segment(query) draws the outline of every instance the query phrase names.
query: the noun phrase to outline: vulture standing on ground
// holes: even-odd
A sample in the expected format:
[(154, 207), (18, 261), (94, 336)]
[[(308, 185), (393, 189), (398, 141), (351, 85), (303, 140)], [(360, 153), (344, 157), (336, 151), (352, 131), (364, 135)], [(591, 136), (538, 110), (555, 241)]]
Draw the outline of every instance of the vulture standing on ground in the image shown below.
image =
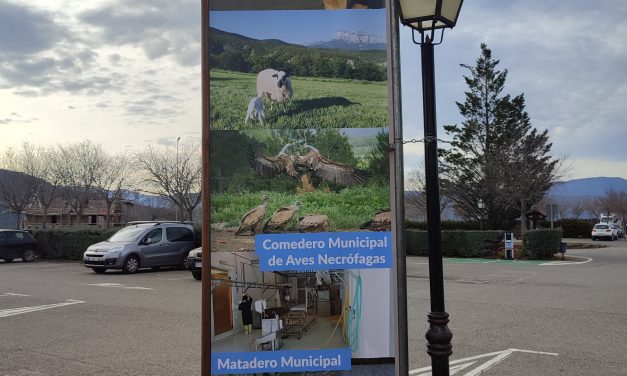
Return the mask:
[(283, 173), (286, 173), (291, 176), (295, 177), (298, 175), (292, 163), (292, 157), (287, 154), (287, 149), (293, 145), (287, 143), (275, 157), (271, 156), (259, 155), (252, 151), (252, 147), (248, 152), (248, 160), (251, 167), (257, 174), (265, 177), (272, 178)]
[(328, 216), (319, 214), (311, 215), (301, 218), (297, 226), (297, 232), (324, 232), (328, 231), (329, 223)]
[(299, 201), (295, 201), (293, 204), (285, 207), (281, 207), (276, 210), (271, 217), (266, 223), (263, 229), (263, 233), (282, 232), (286, 233), (289, 221), (293, 218), (300, 205), (303, 204)]
[(366, 229), (372, 231), (391, 231), (391, 211), (389, 208), (385, 208), (375, 214), (373, 218), (369, 221), (361, 225), (359, 229)]
[(319, 151), (314, 147), (310, 145), (305, 145), (309, 152), (304, 156), (297, 157), (296, 163), (300, 166), (304, 166), (314, 175), (326, 181), (338, 184), (344, 186), (351, 186), (364, 183), (372, 176), (372, 172), (359, 169), (337, 162), (331, 160), (321, 155)]
[(264, 195), (262, 204), (254, 208), (249, 211), (241, 218), (239, 227), (235, 234), (236, 236), (249, 231), (253, 234), (257, 234), (261, 233), (262, 225), (265, 215), (268, 204), (269, 198), (267, 195)]

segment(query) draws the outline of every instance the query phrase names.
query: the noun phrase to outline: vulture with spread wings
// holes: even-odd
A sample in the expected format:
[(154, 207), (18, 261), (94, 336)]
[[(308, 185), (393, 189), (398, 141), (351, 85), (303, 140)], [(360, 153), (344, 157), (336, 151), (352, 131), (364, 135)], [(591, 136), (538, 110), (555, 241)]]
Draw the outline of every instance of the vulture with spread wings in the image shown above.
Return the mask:
[(260, 155), (254, 152), (251, 148), (248, 152), (248, 160), (250, 165), (254, 172), (261, 176), (271, 178), (275, 177), (283, 173), (285, 173), (295, 178), (298, 174), (295, 169), (292, 161), (293, 157), (287, 154), (287, 151), (292, 145), (288, 143), (282, 149), (276, 156), (272, 156)]
[(306, 155), (297, 157), (294, 163), (299, 167), (304, 167), (310, 171), (312, 175), (316, 176), (326, 181), (338, 184), (344, 186), (351, 186), (365, 183), (372, 175), (371, 171), (362, 170), (342, 163), (336, 162), (321, 155), (318, 149), (310, 145), (304, 145), (308, 151)]

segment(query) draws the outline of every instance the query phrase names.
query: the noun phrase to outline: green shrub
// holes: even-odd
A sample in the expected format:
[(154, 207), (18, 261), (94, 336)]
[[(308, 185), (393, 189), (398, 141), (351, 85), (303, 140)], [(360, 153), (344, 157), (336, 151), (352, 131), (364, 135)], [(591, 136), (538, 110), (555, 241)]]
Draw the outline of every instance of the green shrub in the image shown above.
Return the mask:
[[(442, 231), (441, 236), (441, 250), (443, 256), (452, 257), (495, 257), (503, 239), (503, 232), (499, 231)], [(406, 246), (408, 255), (415, 255), (424, 256), (428, 255), (428, 241), (427, 232), (418, 230), (411, 229), (406, 231)]]
[(43, 230), (37, 231), (33, 233), (37, 243), (38, 252), (42, 258), (52, 259), (81, 260), (84, 252), (89, 245), (105, 240), (114, 234), (118, 228), (106, 230), (82, 229), (65, 229)]
[[(479, 222), (469, 221), (461, 221), (445, 220), (441, 222), (441, 230), (479, 230), (481, 226)], [(416, 221), (406, 220), (406, 228), (409, 229), (427, 230), (427, 222), (421, 221)]]
[[(592, 229), (595, 223), (587, 220), (573, 219), (562, 219), (553, 222), (553, 228), (562, 228), (562, 236), (566, 238), (590, 238)], [(542, 221), (539, 225), (543, 228), (550, 228), (550, 222), (546, 221)]]
[(523, 255), (528, 258), (535, 259), (551, 259), (553, 255), (559, 252), (562, 235), (562, 229), (542, 229), (540, 230), (533, 230), (525, 233), (523, 237)]

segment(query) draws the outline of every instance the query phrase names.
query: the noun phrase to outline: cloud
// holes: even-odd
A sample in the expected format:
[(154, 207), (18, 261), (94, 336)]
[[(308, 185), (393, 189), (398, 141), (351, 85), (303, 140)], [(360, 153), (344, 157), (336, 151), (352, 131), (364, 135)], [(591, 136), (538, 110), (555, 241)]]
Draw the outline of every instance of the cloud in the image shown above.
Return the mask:
[(79, 15), (80, 19), (87, 24), (97, 27), (99, 31), (99, 42), (118, 46), (127, 45), (137, 45), (141, 47), (148, 58), (152, 60), (166, 57), (170, 57), (178, 63), (184, 66), (192, 66), (200, 64), (200, 3), (192, 0), (173, 1), (163, 0), (119, 0), (84, 12)]
[(10, 114), (6, 115), (0, 114), (0, 126), (9, 125), (15, 125), (26, 124), (31, 123), (39, 119), (32, 117), (26, 117), (15, 112), (11, 112)]
[(54, 14), (38, 10), (31, 9), (24, 6), (9, 2), (0, 0), (0, 56), (4, 57), (11, 56), (21, 56), (36, 53), (50, 49), (61, 39), (67, 37), (68, 33), (67, 29), (53, 21)]
[[(515, 1), (478, 0), (464, 3), (456, 28), (446, 31), (443, 44), (435, 47), (438, 118), (438, 124), (462, 123), (455, 101), (463, 102), (467, 87), (463, 79), (469, 72), (458, 64), (474, 65), (480, 53), (480, 43), (485, 42), (492, 51), (494, 59), (500, 60), (499, 69), (509, 71), (504, 94), (516, 95), (524, 93), (531, 122), (536, 128), (549, 130), (554, 155), (575, 155), (582, 158), (606, 158), (616, 160), (627, 160), (623, 140), (627, 139), (627, 129), (624, 125), (627, 84), (623, 77), (627, 76), (627, 45), (623, 41), (627, 28), (623, 20), (627, 17), (627, 2), (616, 0), (600, 0), (593, 3), (574, 2), (566, 0), (545, 1), (537, 0)], [(411, 37), (407, 31), (402, 32), (403, 69), (403, 87), (405, 124), (422, 120), (421, 103), (419, 48), (410, 42)], [(423, 130), (421, 126), (407, 128), (406, 134), (420, 138)], [(448, 138), (440, 127), (439, 138)]]

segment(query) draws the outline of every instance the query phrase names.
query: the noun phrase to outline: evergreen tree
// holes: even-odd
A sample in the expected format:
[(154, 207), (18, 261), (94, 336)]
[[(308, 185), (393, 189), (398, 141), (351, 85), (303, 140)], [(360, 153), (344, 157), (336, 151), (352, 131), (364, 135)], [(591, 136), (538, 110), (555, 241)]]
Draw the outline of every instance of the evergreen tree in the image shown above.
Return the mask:
[[(492, 228), (510, 229), (518, 215), (523, 218), (531, 205), (539, 202), (558, 177), (560, 161), (550, 155), (552, 145), (549, 141), (547, 130), (540, 132), (533, 128), (525, 107), (525, 101), (523, 93), (513, 98), (502, 94), (508, 72), (497, 70), (498, 60), (494, 60), (490, 49), (482, 43), (481, 54), (474, 67), (461, 64), (471, 73), (464, 78), (469, 90), (465, 93), (465, 101), (457, 104), (461, 114), (465, 119), (461, 125), (446, 125), (445, 131), (452, 140), (450, 149), (442, 151), (443, 192), (455, 203), (459, 214), (468, 219), (481, 220)], [(480, 209), (476, 206), (480, 198), (485, 204), (485, 208)]]

